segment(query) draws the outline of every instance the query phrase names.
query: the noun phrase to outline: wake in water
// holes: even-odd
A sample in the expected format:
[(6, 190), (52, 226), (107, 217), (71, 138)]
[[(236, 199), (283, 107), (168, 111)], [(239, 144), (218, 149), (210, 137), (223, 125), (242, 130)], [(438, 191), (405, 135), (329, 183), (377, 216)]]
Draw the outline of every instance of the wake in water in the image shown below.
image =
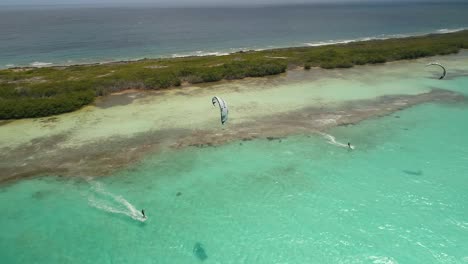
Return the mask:
[(90, 180), (88, 180), (91, 186), (92, 192), (88, 197), (88, 201), (91, 206), (109, 213), (116, 214), (124, 215), (141, 222), (145, 222), (148, 218), (143, 217), (141, 212), (137, 209), (133, 205), (120, 195), (116, 195), (105, 190), (102, 183)]
[[(336, 140), (337, 139), (333, 136), (325, 133), (319, 132), (319, 134), (325, 138), (328, 142), (328, 143), (336, 146), (345, 148), (349, 148), (350, 147), (346, 144), (340, 142)], [(355, 147), (351, 145), (351, 149), (354, 149)]]

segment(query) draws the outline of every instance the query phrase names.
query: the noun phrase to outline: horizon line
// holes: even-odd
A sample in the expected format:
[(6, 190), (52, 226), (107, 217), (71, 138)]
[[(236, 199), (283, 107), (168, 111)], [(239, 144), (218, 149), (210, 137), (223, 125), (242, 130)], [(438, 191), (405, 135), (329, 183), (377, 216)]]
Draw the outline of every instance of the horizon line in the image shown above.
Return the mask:
[(293, 6), (315, 6), (322, 5), (320, 6), (341, 5), (382, 5), (405, 4), (411, 5), (416, 4), (468, 4), (466, 1), (460, 0), (450, 0), (442, 2), (435, 0), (419, 0), (408, 2), (404, 0), (385, 0), (377, 2), (371, 0), (363, 1), (356, 0), (346, 1), (339, 0), (335, 2), (323, 1), (312, 3), (303, 3), (299, 2), (295, 3), (271, 3), (247, 4), (243, 3), (237, 4), (228, 3), (218, 4), (209, 3), (201, 4), (162, 4), (146, 2), (126, 3), (55, 3), (33, 4), (4, 4), (0, 3), (0, 7), (13, 8), (55, 8), (66, 7), (70, 8), (77, 7), (137, 7), (146, 6), (162, 8), (241, 8), (270, 7)]

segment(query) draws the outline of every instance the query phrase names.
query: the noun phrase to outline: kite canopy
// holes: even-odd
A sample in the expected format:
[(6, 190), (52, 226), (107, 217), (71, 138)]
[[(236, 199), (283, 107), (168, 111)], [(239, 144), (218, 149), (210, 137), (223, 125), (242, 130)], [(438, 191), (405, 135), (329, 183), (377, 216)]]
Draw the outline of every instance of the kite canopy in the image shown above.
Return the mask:
[(227, 103), (221, 98), (216, 96), (212, 98), (212, 102), (213, 106), (216, 106), (216, 103), (218, 103), (220, 109), (221, 119), (221, 123), (223, 124), (227, 121), (228, 117), (228, 108)]
[(441, 65), (442, 64), (435, 62), (433, 62), (428, 64), (427, 63), (426, 67), (431, 66), (438, 66), (442, 68), (443, 69), (443, 73), (441, 77), (438, 79), (443, 79), (446, 75), (446, 71), (445, 67)]

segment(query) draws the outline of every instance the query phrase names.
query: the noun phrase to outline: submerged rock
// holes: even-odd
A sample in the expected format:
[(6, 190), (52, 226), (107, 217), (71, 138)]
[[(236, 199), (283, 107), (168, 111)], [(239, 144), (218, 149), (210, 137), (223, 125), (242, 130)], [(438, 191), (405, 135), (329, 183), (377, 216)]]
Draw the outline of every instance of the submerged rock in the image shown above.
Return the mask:
[(208, 257), (202, 244), (198, 242), (194, 244), (193, 253), (199, 260), (203, 261), (207, 259)]
[(403, 172), (409, 175), (413, 175), (418, 176), (422, 175), (424, 173), (420, 170), (416, 171), (408, 170), (402, 170)]

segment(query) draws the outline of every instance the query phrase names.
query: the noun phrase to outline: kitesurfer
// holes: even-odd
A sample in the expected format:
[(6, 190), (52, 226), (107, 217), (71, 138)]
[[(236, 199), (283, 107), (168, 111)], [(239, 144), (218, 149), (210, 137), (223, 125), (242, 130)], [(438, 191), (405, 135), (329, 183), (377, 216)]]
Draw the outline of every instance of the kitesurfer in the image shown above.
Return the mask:
[(350, 142), (348, 142), (348, 145), (349, 149), (352, 149)]
[(143, 218), (146, 218), (145, 211), (143, 208), (141, 211)]

